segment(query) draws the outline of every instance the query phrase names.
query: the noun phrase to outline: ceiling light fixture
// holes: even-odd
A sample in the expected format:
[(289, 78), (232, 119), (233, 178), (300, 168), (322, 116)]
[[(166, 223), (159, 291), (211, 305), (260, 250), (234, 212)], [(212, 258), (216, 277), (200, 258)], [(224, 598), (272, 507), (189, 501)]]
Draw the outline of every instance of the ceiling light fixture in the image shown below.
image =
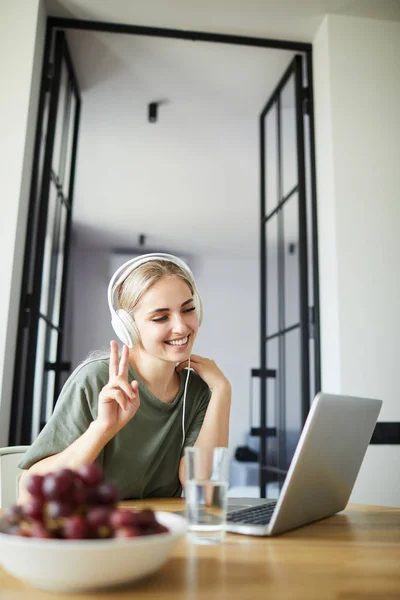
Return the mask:
[(158, 103), (156, 102), (150, 102), (148, 106), (148, 117), (150, 122), (153, 123), (157, 121), (158, 105)]

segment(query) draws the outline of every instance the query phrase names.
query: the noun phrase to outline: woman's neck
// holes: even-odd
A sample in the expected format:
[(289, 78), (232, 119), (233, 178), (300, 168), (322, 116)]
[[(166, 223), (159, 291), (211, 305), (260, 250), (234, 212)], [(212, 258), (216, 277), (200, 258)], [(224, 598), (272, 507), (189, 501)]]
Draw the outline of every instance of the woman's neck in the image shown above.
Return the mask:
[(133, 368), (145, 386), (160, 400), (164, 402), (172, 402), (175, 398), (180, 388), (180, 375), (176, 372), (174, 364), (156, 358), (137, 348), (130, 351), (129, 360)]

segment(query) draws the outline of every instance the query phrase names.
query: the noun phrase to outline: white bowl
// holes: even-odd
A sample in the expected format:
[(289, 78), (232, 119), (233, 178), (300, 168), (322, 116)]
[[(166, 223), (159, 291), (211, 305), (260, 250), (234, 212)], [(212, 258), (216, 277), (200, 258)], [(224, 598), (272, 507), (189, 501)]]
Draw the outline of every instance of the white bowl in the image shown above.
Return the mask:
[(156, 571), (165, 564), (177, 540), (185, 534), (187, 527), (185, 519), (172, 513), (155, 512), (157, 520), (168, 528), (169, 532), (127, 539), (83, 540), (72, 541), (66, 540), (27, 538), (0, 533), (0, 562), (5, 569), (14, 576), (42, 589), (64, 591), (85, 591), (125, 584), (146, 576)]

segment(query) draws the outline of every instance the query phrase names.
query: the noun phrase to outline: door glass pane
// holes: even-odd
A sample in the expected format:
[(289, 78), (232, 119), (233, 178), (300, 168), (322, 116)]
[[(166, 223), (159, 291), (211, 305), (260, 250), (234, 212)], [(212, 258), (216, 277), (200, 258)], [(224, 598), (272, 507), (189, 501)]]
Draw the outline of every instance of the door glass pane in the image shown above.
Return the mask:
[(267, 369), (272, 369), (276, 370), (277, 376), (275, 380), (268, 378), (267, 381), (267, 423), (268, 427), (273, 427), (277, 425), (276, 420), (278, 409), (278, 369), (279, 365), (278, 344), (279, 337), (277, 337), (267, 342), (266, 346), (267, 360)]
[(284, 334), (285, 377), (285, 418), (286, 440), (286, 455), (287, 465), (288, 467), (292, 458), (301, 432), (302, 426), (301, 395), (301, 364), (300, 329), (296, 329)]
[(250, 423), (250, 427), (260, 427), (261, 422), (260, 417), (261, 380), (259, 377), (250, 377)]
[(44, 315), (50, 317), (49, 312), (51, 289), (51, 273), (53, 249), (53, 243), (55, 231), (57, 207), (58, 205), (58, 195), (55, 183), (51, 180), (50, 185), (49, 201), (45, 242), (43, 264), (43, 272), (40, 305), (40, 312)]
[(60, 322), (60, 310), (62, 286), (62, 281), (64, 265), (64, 248), (66, 231), (68, 211), (65, 204), (61, 203), (60, 212), (59, 234), (56, 247), (54, 249), (53, 259), (55, 263), (54, 299), (53, 303), (52, 322), (54, 325), (58, 326)]
[[(277, 422), (279, 410), (278, 404), (279, 400), (279, 373), (278, 368), (279, 364), (278, 347), (278, 336), (266, 343), (267, 363), (267, 369), (275, 369), (277, 375), (275, 379), (267, 379), (267, 408), (266, 412), (267, 418), (267, 426), (277, 428)], [(277, 467), (278, 463), (278, 457), (277, 436), (272, 436), (267, 438), (266, 443), (266, 466)], [(277, 481), (277, 475), (273, 472), (266, 471), (267, 478), (267, 482), (271, 483)]]
[(39, 317), (35, 367), (34, 378), (33, 401), (33, 409), (31, 433), (31, 441), (34, 441), (40, 432), (40, 426), (41, 418), (43, 386), (45, 357), (47, 325), (45, 321)]
[(299, 288), (300, 284), (299, 271), (299, 228), (298, 205), (298, 195), (296, 192), (283, 206), (282, 210), (283, 218), (283, 226), (284, 242), (283, 246), (284, 258), (284, 324), (285, 328), (300, 322), (300, 292)]
[[(74, 318), (73, 309), (73, 281), (71, 275), (67, 279), (66, 288), (63, 293), (66, 296), (64, 305), (65, 311), (63, 322), (62, 349), (61, 347), (61, 361), (68, 363), (72, 354), (72, 334)], [(70, 255), (70, 263), (72, 266), (68, 273), (73, 272), (73, 256)]]
[(277, 205), (279, 200), (278, 193), (278, 157), (277, 134), (277, 113), (276, 104), (273, 104), (265, 119), (265, 170), (266, 212), (267, 216)]
[(72, 91), (71, 84), (70, 80), (68, 80), (64, 110), (62, 138), (60, 158), (59, 173), (59, 182), (62, 187), (65, 176), (66, 158), (68, 150), (68, 144), (69, 124), (71, 117), (71, 103)]
[(310, 338), (309, 343), (309, 360), (310, 382), (310, 407), (316, 393), (315, 384), (315, 340)]
[[(47, 371), (46, 383), (44, 391), (45, 398), (44, 399), (45, 414), (44, 417), (45, 422), (47, 422), (51, 416), (53, 411), (54, 388), (55, 382), (55, 372), (56, 371), (52, 370)], [(51, 328), (49, 335), (48, 361), (54, 364), (57, 360), (57, 349), (58, 337), (59, 335), (57, 330)]]
[(57, 119), (55, 133), (53, 154), (52, 161), (52, 168), (56, 175), (59, 176), (62, 143), (64, 126), (66, 105), (68, 86), (68, 74), (64, 60), (61, 69), (61, 77), (57, 113)]
[(65, 172), (63, 180), (63, 192), (65, 197), (69, 198), (70, 189), (69, 191), (71, 172), (71, 166), (73, 143), (73, 138), (76, 115), (77, 105), (76, 99), (74, 95), (71, 95), (70, 106), (70, 111), (68, 127), (67, 149), (66, 154), (65, 168)]
[(282, 196), (285, 197), (293, 188), (298, 183), (297, 168), (297, 154), (296, 131), (295, 96), (294, 77), (292, 74), (282, 91), (281, 100), (281, 143), (282, 181)]
[(312, 215), (312, 201), (311, 178), (310, 142), (310, 124), (308, 115), (304, 115), (303, 124), (304, 122), (304, 134), (305, 156), (305, 180), (306, 202), (307, 239), (308, 280), (308, 299), (310, 307), (314, 305), (314, 292), (313, 253), (313, 245), (312, 234), (313, 230)]
[(267, 305), (266, 310), (267, 336), (271, 335), (277, 332), (279, 328), (278, 283), (278, 213), (276, 213), (266, 222), (266, 295)]
[(50, 94), (46, 94), (44, 102), (44, 112), (40, 137), (40, 143), (38, 160), (36, 185), (34, 205), (33, 218), (30, 226), (32, 235), (31, 250), (29, 258), (29, 270), (28, 293), (32, 293), (34, 282), (34, 267), (37, 247), (36, 247), (38, 236), (38, 223), (40, 208), (40, 198), (42, 190), (42, 183), (44, 159), (48, 120), (48, 114), (50, 98)]

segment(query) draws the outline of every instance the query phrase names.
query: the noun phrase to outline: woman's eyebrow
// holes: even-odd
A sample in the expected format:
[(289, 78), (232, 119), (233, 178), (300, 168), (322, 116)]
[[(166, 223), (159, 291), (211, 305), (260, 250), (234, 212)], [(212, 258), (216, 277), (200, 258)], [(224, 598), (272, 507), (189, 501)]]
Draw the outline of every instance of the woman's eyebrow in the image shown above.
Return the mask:
[[(171, 309), (167, 308), (159, 308), (151, 310), (146, 313), (150, 315), (151, 314), (169, 311)], [(192, 302), (193, 302), (193, 298), (191, 298), (182, 303), (181, 308)]]
[(190, 298), (187, 300), (183, 303), (182, 302), (181, 308), (186, 305), (192, 302), (193, 302), (193, 298)]

